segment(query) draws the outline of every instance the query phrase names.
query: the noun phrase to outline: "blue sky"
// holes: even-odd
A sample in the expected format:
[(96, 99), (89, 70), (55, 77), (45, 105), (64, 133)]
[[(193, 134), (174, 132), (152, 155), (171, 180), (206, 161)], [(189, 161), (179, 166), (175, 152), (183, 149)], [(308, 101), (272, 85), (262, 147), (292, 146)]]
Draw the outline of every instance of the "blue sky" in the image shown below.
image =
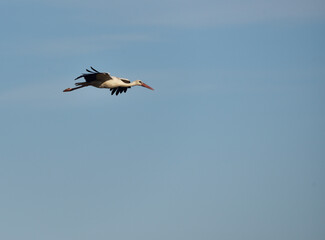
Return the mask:
[[(82, 1), (73, 0), (39, 1), (10, 0), (1, 2), (1, 71), (0, 108), (1, 112), (0, 139), (0, 238), (8, 240), (23, 239), (27, 240), (150, 239), (227, 239), (272, 240), (323, 239), (325, 235), (325, 160), (325, 127), (324, 93), (325, 87), (325, 2), (320, 0), (231, 1), (146, 1), (106, 1), (102, 0)], [(137, 87), (118, 97), (110, 95), (108, 90), (89, 88), (63, 94), (62, 89), (73, 86), (75, 78), (91, 66), (116, 76), (142, 80), (156, 90)]]

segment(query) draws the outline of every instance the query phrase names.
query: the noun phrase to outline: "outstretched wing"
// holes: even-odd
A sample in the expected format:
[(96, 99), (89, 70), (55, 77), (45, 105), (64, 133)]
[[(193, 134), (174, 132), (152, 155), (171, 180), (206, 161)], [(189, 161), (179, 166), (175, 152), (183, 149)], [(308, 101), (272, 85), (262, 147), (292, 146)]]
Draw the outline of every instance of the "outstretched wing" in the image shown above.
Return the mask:
[(126, 92), (128, 88), (131, 88), (129, 87), (118, 87), (116, 88), (110, 88), (111, 94), (112, 95), (114, 95), (116, 92), (116, 96), (119, 95), (119, 94), (124, 92), (125, 93)]
[(87, 73), (83, 74), (76, 78), (74, 79), (76, 80), (82, 78), (84, 78), (86, 82), (99, 81), (104, 81), (111, 80), (112, 78), (109, 73), (105, 73), (97, 71), (97, 70), (92, 67), (91, 66), (91, 70), (87, 69), (85, 70), (90, 73)]

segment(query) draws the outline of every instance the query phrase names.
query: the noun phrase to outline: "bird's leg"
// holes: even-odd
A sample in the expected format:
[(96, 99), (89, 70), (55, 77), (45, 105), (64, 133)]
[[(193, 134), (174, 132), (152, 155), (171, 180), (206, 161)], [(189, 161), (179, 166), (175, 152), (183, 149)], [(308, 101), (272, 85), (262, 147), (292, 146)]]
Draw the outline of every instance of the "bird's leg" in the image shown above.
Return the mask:
[(84, 85), (82, 86), (81, 86), (73, 88), (68, 88), (62, 91), (64, 92), (68, 92), (78, 89), (88, 86), (89, 85)]

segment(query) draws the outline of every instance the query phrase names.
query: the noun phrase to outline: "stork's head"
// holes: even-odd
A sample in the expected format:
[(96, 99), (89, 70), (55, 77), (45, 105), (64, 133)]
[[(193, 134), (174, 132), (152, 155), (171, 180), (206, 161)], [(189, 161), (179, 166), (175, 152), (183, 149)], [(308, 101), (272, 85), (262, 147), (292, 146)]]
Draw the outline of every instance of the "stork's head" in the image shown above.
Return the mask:
[(136, 85), (140, 86), (145, 87), (151, 90), (155, 90), (149, 86), (141, 81), (142, 80), (137, 80), (135, 81)]

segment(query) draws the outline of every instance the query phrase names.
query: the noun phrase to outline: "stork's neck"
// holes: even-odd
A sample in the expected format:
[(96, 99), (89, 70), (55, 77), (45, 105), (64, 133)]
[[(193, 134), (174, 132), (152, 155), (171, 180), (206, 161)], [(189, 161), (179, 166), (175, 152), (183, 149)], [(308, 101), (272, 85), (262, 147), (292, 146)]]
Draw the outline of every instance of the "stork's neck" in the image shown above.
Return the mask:
[(134, 81), (130, 83), (129, 86), (134, 86), (138, 85), (136, 81)]
[(136, 81), (134, 81), (130, 83), (124, 83), (122, 84), (126, 87), (130, 87), (138, 85)]

